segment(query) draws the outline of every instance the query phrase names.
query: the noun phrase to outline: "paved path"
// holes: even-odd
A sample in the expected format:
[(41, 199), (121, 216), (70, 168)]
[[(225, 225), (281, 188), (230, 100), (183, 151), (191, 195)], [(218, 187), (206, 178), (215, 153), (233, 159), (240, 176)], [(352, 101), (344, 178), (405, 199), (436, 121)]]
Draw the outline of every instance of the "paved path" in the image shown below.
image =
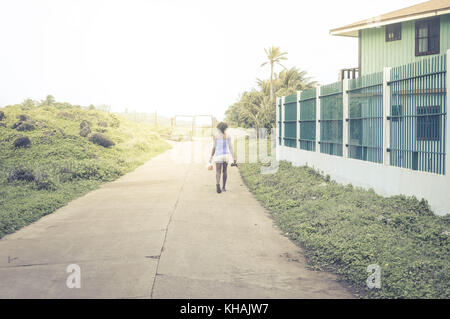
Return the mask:
[[(336, 277), (328, 273), (308, 271), (301, 250), (279, 232), (266, 212), (245, 187), (236, 168), (230, 169), (228, 193), (215, 194), (214, 173), (205, 169), (205, 164), (173, 164), (173, 158), (182, 147), (190, 147), (190, 142), (175, 144), (174, 149), (156, 157), (134, 171), (72, 202), (66, 206), (15, 233), (0, 239), (0, 298), (352, 298), (351, 294), (336, 281)], [(71, 263), (81, 267), (81, 289), (69, 289), (66, 285), (67, 273), (66, 268)]]

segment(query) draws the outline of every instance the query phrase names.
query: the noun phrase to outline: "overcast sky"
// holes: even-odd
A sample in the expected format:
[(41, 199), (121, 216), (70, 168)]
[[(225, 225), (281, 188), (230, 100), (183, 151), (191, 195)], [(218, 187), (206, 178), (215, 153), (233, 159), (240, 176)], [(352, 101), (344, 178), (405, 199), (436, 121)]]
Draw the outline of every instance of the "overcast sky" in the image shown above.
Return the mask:
[(330, 36), (328, 30), (424, 1), (404, 0), (379, 0), (301, 1), (229, 0), (225, 1), (127, 0), (77, 0), (0, 0), (0, 106), (22, 102), (25, 98), (42, 99), (48, 94), (54, 95), (57, 101), (86, 105), (110, 104), (115, 112), (127, 109), (143, 112), (157, 111), (162, 115), (189, 114), (212, 114), (221, 119), (226, 108), (236, 101), (241, 93), (254, 87), (256, 78), (268, 78), (270, 69), (259, 67), (265, 60), (264, 48), (274, 45), (289, 53), (286, 67), (297, 66), (322, 84), (336, 82), (339, 68), (357, 67), (357, 39)]

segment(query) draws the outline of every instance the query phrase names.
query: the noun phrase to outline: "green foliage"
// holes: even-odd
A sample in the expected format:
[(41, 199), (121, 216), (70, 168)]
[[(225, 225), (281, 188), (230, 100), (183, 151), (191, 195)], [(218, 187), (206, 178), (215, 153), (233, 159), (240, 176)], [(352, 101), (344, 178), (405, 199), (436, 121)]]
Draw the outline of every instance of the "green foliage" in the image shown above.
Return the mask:
[[(378, 195), (373, 191), (338, 184), (308, 167), (294, 167), (286, 162), (281, 162), (277, 174), (267, 175), (260, 174), (261, 164), (241, 164), (240, 170), (245, 182), (255, 195), (270, 212), (282, 231), (304, 248), (311, 268), (328, 270), (336, 273), (353, 288), (358, 296), (369, 298), (450, 298), (449, 263), (450, 258), (449, 241), (450, 218), (435, 216), (424, 200), (418, 200), (414, 197), (394, 196), (386, 198)], [(381, 289), (369, 289), (366, 285), (368, 274), (366, 270), (369, 264), (378, 264), (381, 268)]]
[[(239, 101), (230, 106), (225, 113), (226, 117), (226, 122), (231, 125), (246, 128), (252, 127), (255, 128), (265, 128), (269, 129), (275, 127), (276, 113), (275, 102), (270, 97), (270, 80), (261, 80), (257, 79), (258, 88), (242, 94)], [(314, 87), (317, 83), (309, 79), (305, 71), (301, 71), (294, 67), (282, 71), (278, 74), (274, 72), (274, 78), (271, 83), (276, 96), (285, 96), (293, 94), (300, 90), (305, 90)]]
[(115, 143), (110, 139), (106, 136), (100, 133), (94, 133), (89, 135), (88, 139), (95, 144), (102, 146), (106, 148), (110, 147), (115, 145)]
[(26, 122), (19, 122), (21, 123), (17, 125), (16, 128), (17, 131), (30, 131), (35, 129), (35, 126), (33, 124)]
[(18, 137), (14, 142), (14, 147), (18, 148), (21, 147), (27, 148), (31, 146), (31, 142), (29, 138), (30, 137)]
[(87, 124), (87, 126), (84, 126), (80, 128), (80, 136), (85, 137), (87, 137), (91, 132), (90, 128)]
[(51, 106), (55, 104), (55, 98), (51, 95), (47, 95), (46, 99), (42, 101), (41, 105), (46, 105)]
[[(142, 164), (153, 156), (162, 152), (170, 147), (150, 126), (132, 122), (120, 116), (95, 110), (82, 109), (78, 106), (72, 106), (68, 103), (59, 103), (50, 98), (40, 105), (24, 111), (23, 104), (8, 106), (0, 110), (7, 116), (3, 120), (7, 125), (0, 128), (0, 238), (23, 227), (45, 215), (50, 213), (74, 199), (96, 188), (103, 183), (113, 180)], [(108, 138), (116, 146), (107, 148), (98, 145), (79, 135), (81, 127), (100, 128), (93, 123), (108, 123)], [(22, 114), (27, 121), (32, 120), (35, 126), (34, 130), (27, 132), (28, 136), (24, 137), (12, 127), (16, 120)], [(33, 141), (28, 147), (14, 147), (14, 141)], [(20, 142), (18, 146), (26, 146), (26, 142)]]

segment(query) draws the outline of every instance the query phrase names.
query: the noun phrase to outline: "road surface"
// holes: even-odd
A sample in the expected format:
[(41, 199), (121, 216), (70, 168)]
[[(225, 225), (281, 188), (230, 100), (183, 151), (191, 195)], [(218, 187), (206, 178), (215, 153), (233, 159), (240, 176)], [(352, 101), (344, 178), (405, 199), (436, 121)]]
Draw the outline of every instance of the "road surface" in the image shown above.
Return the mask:
[[(134, 171), (73, 201), (66, 206), (30, 225), (0, 240), (0, 298), (352, 298), (351, 293), (337, 281), (335, 276), (329, 273), (308, 270), (301, 249), (280, 233), (269, 216), (244, 185), (236, 168), (229, 168), (228, 192), (220, 194), (215, 193), (215, 173), (207, 170), (204, 163), (180, 163), (180, 156), (200, 142), (174, 143), (174, 148), (152, 159)], [(68, 265), (79, 265), (81, 288), (67, 288)]]

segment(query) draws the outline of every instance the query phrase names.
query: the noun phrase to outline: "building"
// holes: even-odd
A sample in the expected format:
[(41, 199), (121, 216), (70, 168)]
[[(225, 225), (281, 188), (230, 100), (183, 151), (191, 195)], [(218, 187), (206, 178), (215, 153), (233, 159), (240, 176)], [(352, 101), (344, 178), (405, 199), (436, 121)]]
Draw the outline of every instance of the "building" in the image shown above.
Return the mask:
[[(385, 67), (394, 67), (417, 61), (431, 55), (444, 54), (450, 47), (450, 0), (432, 0), (426, 2), (361, 21), (348, 25), (330, 30), (330, 35), (353, 37), (358, 38), (359, 46), (358, 70), (360, 75), (365, 75), (381, 71)], [(349, 72), (356, 72), (350, 68)]]

